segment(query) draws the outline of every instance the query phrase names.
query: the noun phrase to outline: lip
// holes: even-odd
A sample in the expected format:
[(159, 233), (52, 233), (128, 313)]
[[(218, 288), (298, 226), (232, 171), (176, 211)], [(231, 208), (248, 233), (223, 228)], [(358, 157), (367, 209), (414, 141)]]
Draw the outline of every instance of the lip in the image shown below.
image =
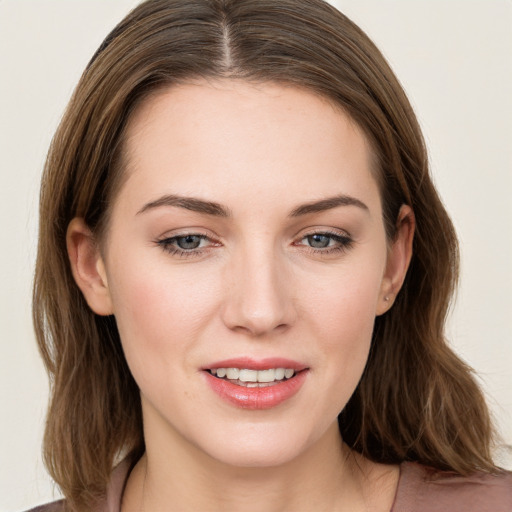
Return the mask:
[[(203, 373), (209, 386), (220, 398), (234, 406), (242, 409), (257, 410), (269, 409), (278, 406), (294, 396), (300, 390), (306, 379), (309, 372), (305, 365), (288, 359), (278, 358), (270, 358), (259, 360), (248, 358), (237, 358), (217, 362), (203, 369)], [(225, 380), (216, 377), (206, 370), (219, 368), (242, 368), (256, 370), (262, 370), (270, 368), (290, 368), (298, 372), (290, 379), (277, 382), (271, 386), (251, 388), (237, 385)]]
[(289, 359), (276, 357), (260, 359), (258, 360), (247, 357), (242, 357), (238, 358), (233, 358), (215, 362), (200, 369), (207, 370), (221, 368), (235, 368), (255, 370), (263, 370), (273, 368), (286, 368), (295, 370), (297, 372), (307, 369), (307, 365)]

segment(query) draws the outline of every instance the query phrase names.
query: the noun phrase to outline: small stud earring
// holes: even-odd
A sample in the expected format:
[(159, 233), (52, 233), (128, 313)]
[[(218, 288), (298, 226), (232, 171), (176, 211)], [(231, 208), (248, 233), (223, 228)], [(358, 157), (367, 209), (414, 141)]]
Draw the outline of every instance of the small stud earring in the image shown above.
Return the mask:
[(384, 301), (388, 302), (390, 299), (390, 297), (389, 296), (385, 296), (384, 299)]

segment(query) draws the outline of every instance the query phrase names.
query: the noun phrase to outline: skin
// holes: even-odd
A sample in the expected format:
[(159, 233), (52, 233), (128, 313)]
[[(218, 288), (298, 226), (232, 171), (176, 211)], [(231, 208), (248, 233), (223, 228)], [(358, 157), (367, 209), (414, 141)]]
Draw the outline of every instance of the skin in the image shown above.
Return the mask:
[[(410, 208), (403, 206), (397, 221), (397, 238), (387, 241), (382, 218), (382, 207), (368, 143), (358, 125), (324, 99), (303, 90), (272, 84), (255, 85), (227, 79), (216, 83), (197, 82), (163, 91), (146, 100), (131, 117), (125, 143), (126, 179), (114, 203), (106, 237), (99, 245), (81, 218), (73, 220), (68, 229), (68, 248), (75, 278), (94, 312), (116, 317), (126, 358), (141, 392), (147, 452), (130, 475), (123, 500), (123, 511), (138, 510), (284, 510), (389, 510), (396, 490), (399, 469), (375, 464), (352, 453), (341, 441), (336, 419), (356, 387), (366, 363), (375, 316), (387, 312), (399, 290), (410, 260), (414, 221)], [(223, 400), (206, 385), (203, 369), (214, 362), (233, 357), (285, 357), (306, 365), (309, 372), (298, 394), (278, 406), (267, 410), (245, 410)], [(342, 194), (362, 204), (338, 205), (316, 211), (297, 211), (300, 207)], [(169, 204), (168, 196), (193, 198), (219, 205), (227, 216), (193, 210), (195, 202)], [(198, 248), (175, 254), (186, 235), (200, 235)]]

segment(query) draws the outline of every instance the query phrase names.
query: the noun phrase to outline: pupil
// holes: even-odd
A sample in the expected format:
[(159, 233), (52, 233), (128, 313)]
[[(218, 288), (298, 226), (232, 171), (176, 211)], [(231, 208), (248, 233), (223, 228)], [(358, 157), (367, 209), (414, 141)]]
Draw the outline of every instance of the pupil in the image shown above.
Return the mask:
[(330, 241), (330, 237), (326, 235), (318, 234), (314, 234), (316, 235), (312, 235), (308, 236), (308, 241), (311, 247), (318, 248), (323, 248), (328, 247)]
[(177, 243), (180, 248), (185, 250), (189, 249), (195, 249), (199, 247), (201, 241), (201, 237), (196, 235), (186, 235), (188, 236), (178, 237), (177, 239)]

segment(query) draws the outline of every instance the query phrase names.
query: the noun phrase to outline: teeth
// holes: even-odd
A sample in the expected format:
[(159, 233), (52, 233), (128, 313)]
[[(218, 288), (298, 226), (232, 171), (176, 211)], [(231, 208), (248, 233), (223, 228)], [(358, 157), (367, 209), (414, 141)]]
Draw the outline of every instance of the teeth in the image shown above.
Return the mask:
[(242, 369), (239, 372), (239, 379), (243, 382), (257, 382), (258, 380), (258, 371), (254, 370)]
[(275, 376), (276, 372), (274, 369), (267, 369), (269, 370), (264, 370), (258, 371), (258, 373), (257, 377), (258, 382), (263, 383), (273, 382), (275, 380)]
[(259, 371), (255, 370), (234, 368), (218, 368), (216, 369), (211, 369), (210, 372), (220, 378), (225, 378), (229, 380), (237, 380), (244, 383), (248, 383), (247, 387), (255, 387), (259, 383), (271, 383), (275, 381), (281, 381), (286, 378), (289, 379), (294, 376), (296, 370), (290, 369), (280, 368), (260, 370)]
[(277, 368), (275, 371), (275, 379), (278, 380), (282, 380), (285, 376), (285, 369), (283, 368)]
[(235, 380), (239, 379), (240, 370), (236, 368), (227, 368), (226, 371), (226, 377), (231, 380)]

